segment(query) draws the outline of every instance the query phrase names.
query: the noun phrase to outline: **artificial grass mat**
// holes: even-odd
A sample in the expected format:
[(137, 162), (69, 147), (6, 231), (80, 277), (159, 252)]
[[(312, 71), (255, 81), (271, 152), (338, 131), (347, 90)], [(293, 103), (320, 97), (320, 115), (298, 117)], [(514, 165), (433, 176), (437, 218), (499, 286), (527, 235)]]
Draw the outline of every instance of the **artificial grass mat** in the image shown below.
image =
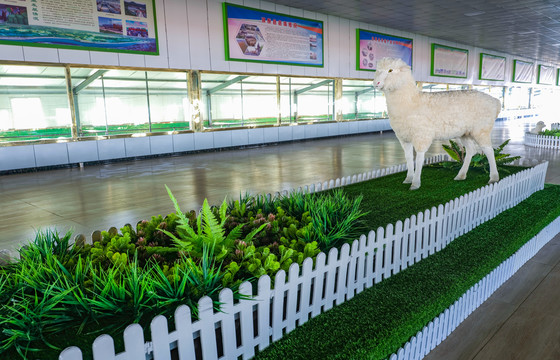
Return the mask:
[(350, 300), (310, 320), (258, 354), (254, 359), (385, 359), (395, 352), (427, 324), (455, 302), (468, 290), (513, 254), (547, 225), (560, 215), (560, 201), (550, 200), (560, 198), (560, 185), (545, 185), (545, 189), (536, 193), (515, 207), (508, 210), (451, 242), (446, 248), (364, 291)]
[[(364, 231), (374, 230), (380, 227), (384, 227), (389, 224), (394, 224), (399, 220), (403, 221), (410, 216), (447, 202), (484, 186), (489, 182), (489, 174), (478, 168), (470, 168), (465, 181), (456, 181), (452, 179), (458, 174), (458, 169), (424, 166), (422, 173), (422, 181), (420, 189), (413, 191), (409, 190), (411, 184), (403, 184), (407, 172), (402, 172), (350, 185), (344, 187), (345, 193), (352, 198), (364, 194), (360, 209), (369, 213), (363, 218)], [(499, 166), (500, 179), (528, 168), (517, 166)]]

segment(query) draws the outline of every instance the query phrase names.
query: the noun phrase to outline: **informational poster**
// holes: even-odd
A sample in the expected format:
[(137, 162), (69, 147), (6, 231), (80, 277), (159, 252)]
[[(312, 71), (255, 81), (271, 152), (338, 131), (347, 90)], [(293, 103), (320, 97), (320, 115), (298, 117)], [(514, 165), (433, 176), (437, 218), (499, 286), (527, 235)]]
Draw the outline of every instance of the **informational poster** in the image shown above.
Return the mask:
[(555, 68), (550, 66), (540, 65), (538, 65), (538, 76), (537, 80), (538, 84), (552, 85), (554, 81), (555, 73)]
[(157, 31), (155, 16), (155, 0), (0, 0), (0, 44), (34, 46), (120, 52), (150, 54), (158, 55)]
[(441, 45), (433, 43), (432, 44), (431, 75), (436, 76), (462, 78), (466, 78), (468, 69), (468, 50)]
[(385, 34), (367, 31), (368, 30), (356, 29), (357, 47), (357, 70), (364, 70), (375, 71), (377, 61), (385, 57), (395, 58), (399, 58), (412, 67), (412, 39), (393, 36)]
[(533, 63), (519, 60), (514, 60), (513, 65), (513, 77), (512, 81), (514, 82), (527, 83), (531, 83), (533, 80), (533, 74), (534, 72), (533, 67)]
[(480, 55), (480, 59), (479, 80), (505, 81), (505, 72), (506, 58), (504, 57), (481, 53)]
[(322, 67), (324, 65), (323, 58), (323, 50), (324, 38), (322, 21), (296, 17), (225, 3), (223, 4), (226, 52), (226, 60), (274, 63)]

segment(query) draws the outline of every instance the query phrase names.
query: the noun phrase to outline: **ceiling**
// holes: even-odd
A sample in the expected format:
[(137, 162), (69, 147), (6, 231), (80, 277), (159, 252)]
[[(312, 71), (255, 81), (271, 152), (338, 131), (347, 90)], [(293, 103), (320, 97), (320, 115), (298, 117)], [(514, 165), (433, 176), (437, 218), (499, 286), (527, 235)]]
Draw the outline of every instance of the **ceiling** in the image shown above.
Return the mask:
[(560, 65), (560, 0), (471, 0), (467, 1), (449, 0), (273, 0), (274, 3), (354, 20), (474, 46)]

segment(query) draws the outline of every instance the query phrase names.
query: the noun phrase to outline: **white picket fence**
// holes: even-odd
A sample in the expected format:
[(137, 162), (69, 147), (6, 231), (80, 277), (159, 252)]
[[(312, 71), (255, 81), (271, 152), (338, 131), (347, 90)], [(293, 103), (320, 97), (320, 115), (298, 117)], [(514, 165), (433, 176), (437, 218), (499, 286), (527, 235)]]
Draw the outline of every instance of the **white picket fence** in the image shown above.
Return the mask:
[[(220, 292), (221, 312), (215, 312), (210, 298), (204, 297), (198, 302), (199, 320), (192, 322), (190, 309), (186, 306), (176, 308), (174, 319), (174, 330), (170, 332), (165, 316), (156, 316), (150, 324), (151, 341), (145, 342), (141, 325), (135, 324), (129, 325), (124, 332), (125, 351), (115, 355), (113, 339), (108, 335), (100, 335), (93, 343), (93, 360), (132, 360), (143, 359), (170, 360), (172, 351), (177, 359), (247, 359), (253, 357), (257, 348), (261, 350), (310, 319), (351, 298), (365, 289), (393, 275), (443, 248), (454, 239), (505, 210), (514, 206), (535, 192), (543, 188), (548, 162), (543, 162), (523, 171), (446, 203), (412, 216), (403, 222), (399, 221), (362, 236), (350, 245), (344, 244), (340, 250), (332, 249), (328, 254), (320, 253), (316, 258), (315, 267), (311, 258), (304, 260), (301, 268), (296, 264), (292, 264), (287, 274), (283, 270), (276, 273), (273, 289), (268, 275), (258, 279), (256, 294), (252, 290), (252, 285), (246, 281), (240, 287), (239, 292), (253, 299), (234, 302), (231, 289), (225, 289)], [(305, 188), (310, 192), (354, 182), (355, 178), (351, 177)], [(59, 360), (82, 360), (82, 354), (78, 347), (69, 347), (60, 354)], [(356, 176), (355, 180), (376, 176), (376, 171)], [(384, 173), (396, 172), (399, 167), (394, 167)]]
[(560, 123), (552, 123), (551, 126), (551, 130), (559, 130), (560, 128)]
[(471, 288), (457, 301), (433, 320), (414, 336), (397, 352), (391, 356), (388, 360), (420, 360), (449, 336), (460, 324), (464, 320), (485, 301), (503, 284), (510, 278), (530, 259), (560, 231), (560, 217), (558, 217), (523, 246), (519, 250)]
[(560, 149), (560, 137), (554, 136), (550, 136), (527, 133), (525, 135), (525, 142), (524, 140), (525, 145), (534, 147), (552, 149)]

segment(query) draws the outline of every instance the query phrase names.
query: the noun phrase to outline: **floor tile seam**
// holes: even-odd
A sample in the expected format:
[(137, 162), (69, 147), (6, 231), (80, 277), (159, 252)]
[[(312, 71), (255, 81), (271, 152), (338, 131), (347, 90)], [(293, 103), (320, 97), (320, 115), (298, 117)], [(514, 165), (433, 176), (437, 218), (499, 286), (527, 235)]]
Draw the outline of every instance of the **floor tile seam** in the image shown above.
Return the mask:
[(42, 207), (34, 204), (30, 202), (23, 200), (22, 200), (25, 204), (29, 205), (38, 209), (44, 211), (48, 213), (56, 216), (62, 219), (66, 220), (68, 219), (64, 216), (49, 210)]
[[(549, 273), (542, 278), (539, 282), (525, 297), (517, 306), (513, 305), (514, 309), (506, 319), (502, 321), (501, 325), (494, 330), (491, 336), (487, 337), (482, 345), (478, 349), (471, 359), (472, 360), (476, 359), (476, 358), (486, 347), (503, 328), (508, 324), (512, 317), (516, 315), (521, 307), (522, 307), (533, 294), (533, 293), (545, 280)], [(491, 296), (487, 301), (491, 299), (494, 296)]]

